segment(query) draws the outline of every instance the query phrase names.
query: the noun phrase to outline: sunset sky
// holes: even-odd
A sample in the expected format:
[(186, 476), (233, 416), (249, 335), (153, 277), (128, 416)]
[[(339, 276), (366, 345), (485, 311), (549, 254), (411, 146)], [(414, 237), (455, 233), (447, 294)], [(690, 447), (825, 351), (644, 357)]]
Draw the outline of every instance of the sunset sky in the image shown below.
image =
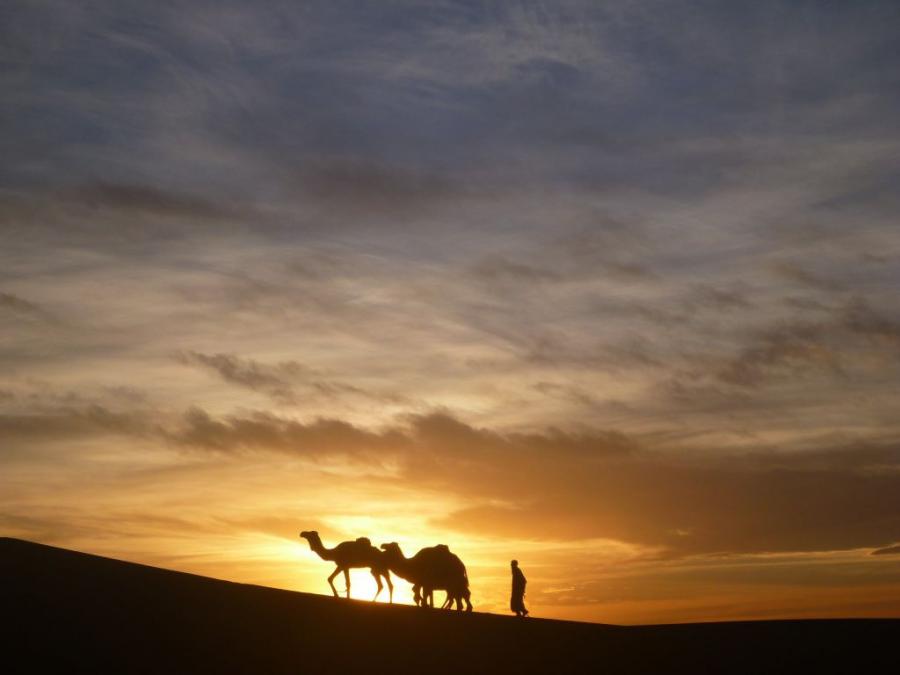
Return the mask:
[[(191, 2), (12, 0), (0, 14), (0, 534), (238, 581), (326, 594), (332, 566), (312, 554), (298, 531), (317, 528), (327, 546), (360, 536), (400, 543), (406, 553), (446, 542), (468, 565), (475, 610), (508, 612), (509, 560), (517, 557), (526, 576), (532, 615), (620, 623), (824, 616), (900, 616), (900, 2), (787, 1), (432, 2), (376, 1)], [(354, 572), (354, 596), (371, 596), (371, 577)], [(397, 600), (412, 601), (408, 585), (398, 585)]]

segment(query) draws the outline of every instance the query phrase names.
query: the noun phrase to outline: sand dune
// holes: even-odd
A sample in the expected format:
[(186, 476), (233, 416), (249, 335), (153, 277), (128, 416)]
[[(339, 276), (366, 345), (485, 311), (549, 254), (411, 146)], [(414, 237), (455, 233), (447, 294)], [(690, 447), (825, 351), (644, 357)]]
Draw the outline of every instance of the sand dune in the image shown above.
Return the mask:
[(0, 539), (0, 603), (7, 626), (3, 631), (3, 661), (24, 664), (6, 672), (213, 673), (455, 673), (480, 672), (731, 673), (858, 673), (896, 661), (895, 651), (900, 633), (900, 620), (833, 620), (775, 621), (628, 627), (450, 612), (368, 603), (233, 583), (114, 560), (14, 539)]

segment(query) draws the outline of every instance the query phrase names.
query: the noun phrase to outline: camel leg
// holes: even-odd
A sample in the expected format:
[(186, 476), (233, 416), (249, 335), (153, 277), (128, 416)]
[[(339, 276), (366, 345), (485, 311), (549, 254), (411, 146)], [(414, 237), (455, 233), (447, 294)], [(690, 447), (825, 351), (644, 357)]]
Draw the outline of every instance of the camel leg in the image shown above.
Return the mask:
[(335, 577), (339, 574), (341, 570), (338, 566), (333, 573), (328, 577), (328, 582), (332, 590), (335, 597), (340, 597), (334, 585), (333, 581)]
[(349, 568), (345, 568), (343, 571), (345, 580), (346, 592), (346, 596), (348, 600), (350, 597), (350, 591), (351, 587), (350, 583)]
[(385, 580), (387, 584), (389, 592), (389, 603), (392, 604), (393, 585), (390, 576), (390, 572), (386, 570), (385, 575)]
[(375, 595), (373, 598), (373, 602), (375, 601), (382, 590), (383, 586), (380, 575), (374, 570), (370, 570), (370, 571), (376, 582), (377, 586), (377, 590)]

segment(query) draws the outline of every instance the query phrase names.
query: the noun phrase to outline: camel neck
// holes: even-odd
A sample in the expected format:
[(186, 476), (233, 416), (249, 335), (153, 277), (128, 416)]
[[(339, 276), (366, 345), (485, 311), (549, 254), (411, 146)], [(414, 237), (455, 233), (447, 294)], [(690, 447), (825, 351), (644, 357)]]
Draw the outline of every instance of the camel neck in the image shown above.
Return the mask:
[(388, 557), (389, 566), (394, 573), (403, 578), (409, 581), (410, 580), (409, 576), (411, 568), (411, 559), (405, 557), (402, 551), (398, 550), (395, 555)]
[(334, 560), (333, 550), (326, 549), (319, 538), (317, 537), (308, 539), (311, 550), (324, 560)]

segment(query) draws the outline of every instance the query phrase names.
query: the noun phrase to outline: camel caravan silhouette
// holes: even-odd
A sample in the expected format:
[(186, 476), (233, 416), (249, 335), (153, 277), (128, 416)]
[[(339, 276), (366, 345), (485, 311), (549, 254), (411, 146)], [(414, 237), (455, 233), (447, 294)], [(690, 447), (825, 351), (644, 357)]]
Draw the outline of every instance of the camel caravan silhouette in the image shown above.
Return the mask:
[(383, 543), (380, 550), (371, 545), (371, 541), (365, 537), (343, 542), (331, 549), (325, 548), (317, 531), (302, 531), (300, 537), (308, 540), (311, 550), (324, 560), (334, 562), (337, 569), (327, 578), (335, 597), (340, 597), (332, 580), (343, 571), (346, 584), (346, 598), (350, 596), (349, 569), (354, 568), (369, 568), (377, 583), (376, 600), (382, 589), (381, 577), (385, 579), (390, 592), (390, 601), (392, 602), (393, 585), (390, 579), (390, 572), (412, 583), (415, 604), (424, 607), (434, 607), (433, 594), (435, 590), (445, 590), (448, 596), (441, 608), (450, 608), (455, 603), (458, 612), (466, 603), (466, 611), (472, 611), (471, 596), (466, 568), (460, 558), (451, 552), (448, 546), (442, 544), (422, 549), (411, 558), (406, 558), (397, 542)]

